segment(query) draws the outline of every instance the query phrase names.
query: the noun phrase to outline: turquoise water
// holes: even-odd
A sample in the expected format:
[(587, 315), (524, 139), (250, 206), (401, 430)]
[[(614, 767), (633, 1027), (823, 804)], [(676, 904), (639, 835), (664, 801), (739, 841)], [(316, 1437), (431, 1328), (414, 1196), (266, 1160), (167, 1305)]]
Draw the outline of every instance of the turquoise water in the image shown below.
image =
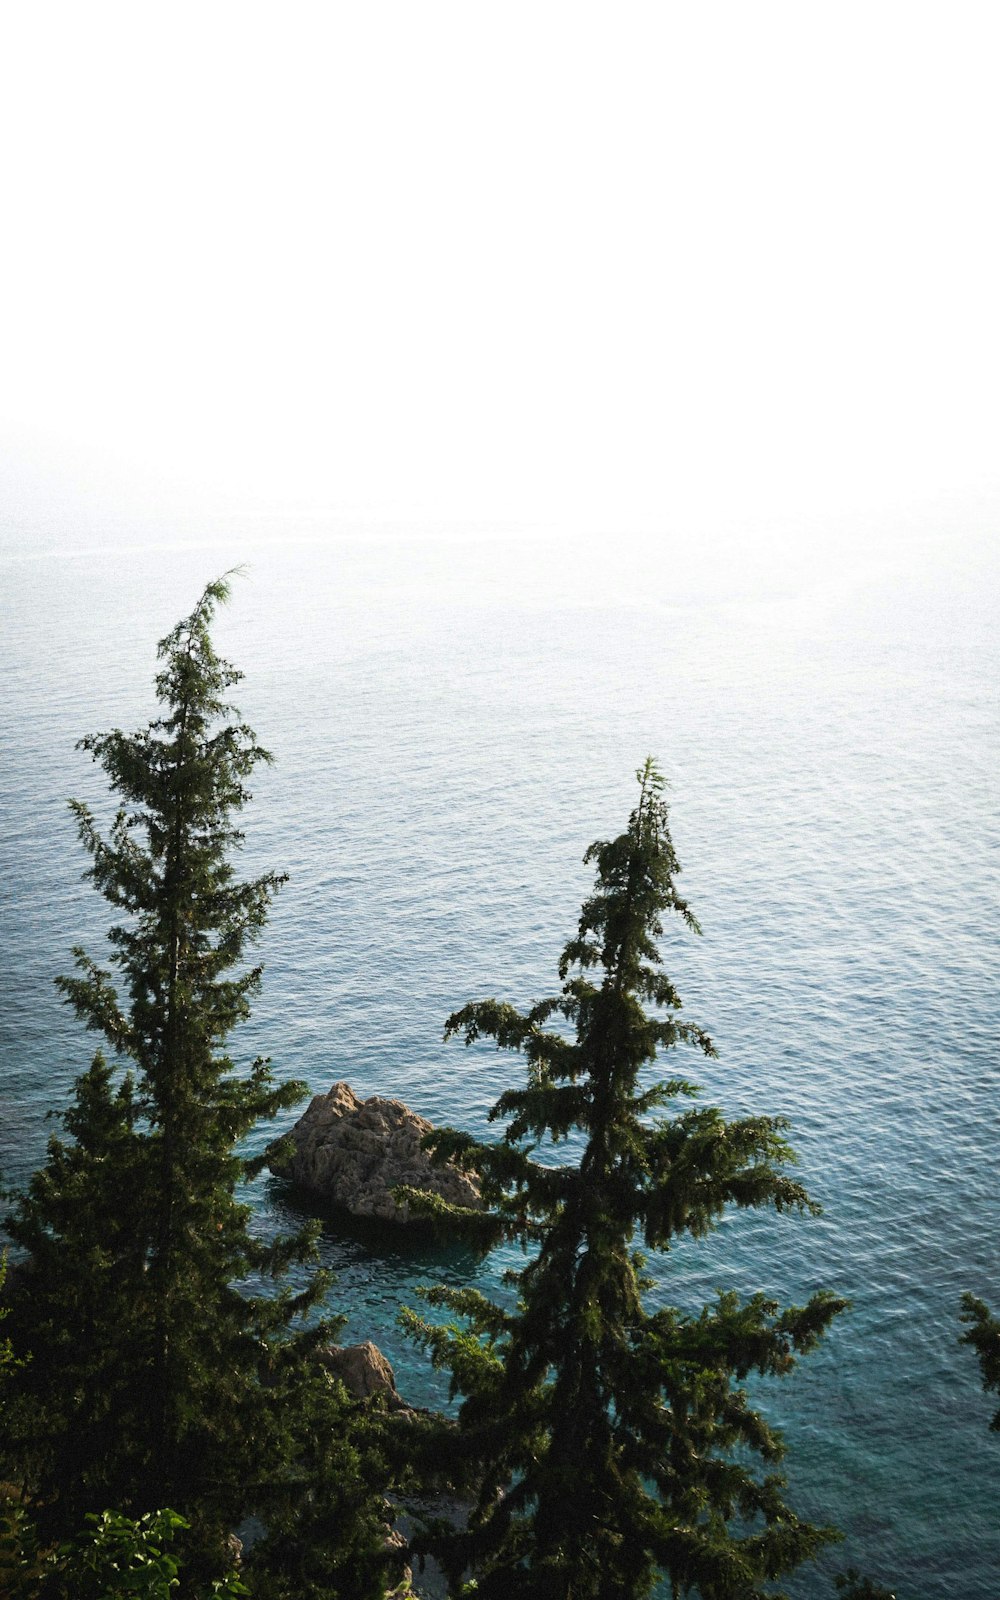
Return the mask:
[[(742, 1217), (658, 1266), (657, 1296), (693, 1306), (722, 1286), (798, 1299), (825, 1285), (853, 1299), (823, 1350), (759, 1398), (786, 1433), (792, 1504), (847, 1533), (830, 1567), (855, 1564), (912, 1600), (991, 1600), (1000, 1590), (1000, 1447), (971, 1357), (957, 1346), (959, 1294), (970, 1287), (1000, 1306), (998, 895), (996, 560), (985, 540), (829, 544), (817, 559), (605, 541), (594, 545), (323, 540), (292, 522), (291, 538), (271, 526), (211, 530), (207, 549), (153, 530), (71, 537), (9, 528), (0, 546), (2, 594), (0, 1028), (4, 1077), (0, 1170), (20, 1183), (44, 1154), (47, 1109), (62, 1105), (92, 1046), (52, 990), (77, 941), (97, 951), (109, 915), (88, 886), (64, 799), (72, 794), (106, 807), (100, 775), (73, 746), (82, 733), (149, 720), (154, 643), (192, 604), (206, 580), (240, 559), (251, 565), (218, 629), (218, 646), (247, 672), (238, 703), (276, 758), (247, 817), (246, 867), (289, 871), (264, 941), (265, 991), (236, 1047), (243, 1060), (266, 1051), (279, 1075), (400, 1096), (429, 1117), (484, 1132), (487, 1107), (519, 1074), (518, 1059), (441, 1042), (443, 1018), (464, 1001), (496, 993), (523, 1005), (556, 987), (555, 963), (591, 882), (583, 848), (625, 825), (639, 762), (653, 752), (671, 778), (673, 833), (704, 938), (671, 929), (663, 948), (689, 1014), (713, 1034), (721, 1059), (676, 1058), (726, 1111), (786, 1114), (808, 1188), (825, 1209), (818, 1221)], [(395, 1312), (421, 1280), (494, 1282), (503, 1262), (328, 1227), (322, 1255), (340, 1274), (333, 1302), (349, 1316), (349, 1337), (375, 1337), (396, 1363), (401, 1390), (422, 1401), (442, 1398), (439, 1381), (395, 1330)], [(253, 1188), (261, 1229), (289, 1222), (293, 1202), (267, 1178)], [(833, 1592), (818, 1569), (794, 1580), (801, 1600)]]

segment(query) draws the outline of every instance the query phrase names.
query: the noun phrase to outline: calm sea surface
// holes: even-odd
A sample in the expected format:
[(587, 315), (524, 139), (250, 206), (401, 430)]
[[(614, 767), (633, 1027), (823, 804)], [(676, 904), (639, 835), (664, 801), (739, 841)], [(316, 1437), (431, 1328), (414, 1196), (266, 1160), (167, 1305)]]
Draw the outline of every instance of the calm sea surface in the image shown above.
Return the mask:
[[(580, 859), (589, 841), (622, 830), (635, 797), (633, 770), (651, 752), (670, 776), (674, 838), (704, 938), (671, 928), (663, 948), (689, 1015), (712, 1033), (721, 1058), (674, 1057), (728, 1113), (783, 1113), (822, 1219), (740, 1218), (657, 1264), (657, 1296), (690, 1308), (723, 1287), (798, 1299), (825, 1285), (853, 1299), (822, 1351), (758, 1397), (787, 1435), (791, 1504), (846, 1531), (828, 1571), (853, 1563), (909, 1600), (993, 1600), (1000, 1591), (1000, 1446), (971, 1354), (958, 1347), (960, 1292), (970, 1287), (1000, 1307), (1000, 1018), (996, 562), (984, 537), (828, 544), (819, 558), (615, 541), (533, 547), (508, 541), (328, 541), (298, 524), (214, 529), (206, 549), (156, 532), (54, 536), (14, 521), (0, 540), (0, 811), (0, 1033), (3, 1079), (0, 1170), (16, 1186), (44, 1156), (48, 1110), (62, 1107), (93, 1046), (52, 989), (76, 942), (98, 954), (111, 913), (80, 877), (84, 862), (65, 803), (71, 794), (108, 809), (100, 773), (73, 746), (83, 733), (143, 725), (151, 715), (155, 641), (192, 606), (205, 581), (239, 560), (250, 564), (216, 630), (219, 649), (246, 671), (238, 704), (275, 756), (247, 816), (246, 868), (289, 872), (264, 939), (265, 991), (235, 1046), (241, 1061), (267, 1052), (278, 1075), (398, 1096), (432, 1118), (484, 1133), (489, 1104), (522, 1074), (518, 1058), (441, 1042), (443, 1019), (464, 1001), (496, 994), (523, 1005), (558, 988), (554, 966), (592, 879)], [(395, 1362), (401, 1390), (420, 1401), (443, 1398), (440, 1383), (394, 1326), (419, 1281), (495, 1282), (503, 1263), (327, 1230), (322, 1246), (352, 1338), (375, 1337)], [(262, 1230), (291, 1222), (289, 1198), (266, 1177), (251, 1188)], [(827, 1571), (811, 1568), (791, 1586), (801, 1600), (833, 1595)]]

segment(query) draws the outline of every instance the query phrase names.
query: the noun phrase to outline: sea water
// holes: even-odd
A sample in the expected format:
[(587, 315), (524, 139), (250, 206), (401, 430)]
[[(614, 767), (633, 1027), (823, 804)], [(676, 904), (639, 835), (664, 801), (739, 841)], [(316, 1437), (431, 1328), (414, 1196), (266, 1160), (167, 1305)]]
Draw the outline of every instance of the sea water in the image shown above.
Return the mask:
[[(216, 628), (217, 647), (245, 671), (237, 703), (276, 761), (258, 774), (246, 824), (245, 871), (288, 871), (262, 943), (266, 985), (233, 1050), (241, 1063), (266, 1052), (278, 1076), (400, 1097), (429, 1118), (487, 1135), (490, 1104), (524, 1075), (519, 1058), (441, 1040), (445, 1017), (467, 1001), (494, 995), (523, 1006), (557, 990), (556, 963), (593, 878), (581, 858), (590, 841), (622, 831), (636, 796), (634, 769), (652, 753), (669, 777), (673, 835), (703, 938), (668, 927), (663, 956), (691, 1017), (713, 1035), (719, 1060), (678, 1051), (662, 1072), (692, 1076), (726, 1113), (783, 1115), (821, 1219), (743, 1215), (654, 1262), (654, 1301), (695, 1308), (722, 1288), (798, 1301), (824, 1286), (851, 1298), (852, 1308), (790, 1378), (756, 1385), (755, 1398), (788, 1440), (789, 1499), (800, 1514), (844, 1529), (844, 1545), (788, 1585), (801, 1600), (833, 1595), (830, 1573), (852, 1563), (912, 1600), (991, 1600), (1000, 1590), (1000, 1448), (972, 1353), (959, 1345), (959, 1296), (970, 1288), (1000, 1308), (998, 877), (996, 560), (984, 538), (943, 539), (931, 524), (884, 541), (848, 540), (699, 548), (689, 540), (334, 537), (295, 515), (235, 527), (54, 530), (10, 522), (0, 548), (2, 594), (0, 1028), (3, 1080), (0, 1170), (9, 1185), (26, 1181), (94, 1045), (52, 988), (78, 943), (99, 956), (112, 913), (89, 885), (65, 799), (76, 795), (110, 815), (103, 775), (74, 744), (83, 734), (150, 720), (155, 641), (192, 606), (205, 582), (240, 560), (249, 564)], [(320, 1255), (339, 1275), (330, 1306), (347, 1314), (346, 1339), (375, 1338), (394, 1362), (401, 1391), (418, 1403), (444, 1403), (447, 1388), (395, 1325), (419, 1282), (496, 1284), (505, 1260), (326, 1224)], [(259, 1229), (289, 1228), (300, 1216), (285, 1187), (264, 1177), (250, 1188)]]

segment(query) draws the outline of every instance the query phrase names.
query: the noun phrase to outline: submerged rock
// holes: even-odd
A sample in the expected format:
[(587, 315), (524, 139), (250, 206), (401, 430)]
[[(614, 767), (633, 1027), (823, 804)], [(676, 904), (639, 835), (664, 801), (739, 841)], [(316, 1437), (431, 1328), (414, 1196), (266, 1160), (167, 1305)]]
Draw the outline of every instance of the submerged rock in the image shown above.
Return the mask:
[[(272, 1172), (290, 1179), (330, 1204), (344, 1208), (355, 1216), (402, 1223), (413, 1220), (409, 1205), (397, 1203), (391, 1191), (399, 1185), (434, 1193), (453, 1205), (478, 1208), (482, 1203), (476, 1178), (450, 1164), (436, 1168), (419, 1145), (433, 1125), (399, 1100), (373, 1096), (362, 1102), (346, 1082), (340, 1081), (325, 1094), (314, 1098), (285, 1141), (272, 1146), (267, 1158)], [(280, 1146), (291, 1139), (292, 1151), (283, 1155)]]

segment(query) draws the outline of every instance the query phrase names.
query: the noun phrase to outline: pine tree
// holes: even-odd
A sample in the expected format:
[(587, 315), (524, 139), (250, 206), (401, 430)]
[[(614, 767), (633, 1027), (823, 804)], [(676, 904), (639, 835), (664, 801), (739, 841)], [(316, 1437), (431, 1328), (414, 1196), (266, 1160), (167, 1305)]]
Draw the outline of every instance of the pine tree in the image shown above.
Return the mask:
[(50, 1137), (47, 1163), (36, 1173), (7, 1226), (12, 1236), (29, 1254), (11, 1310), (15, 1340), (27, 1358), (14, 1387), (14, 1402), (5, 1432), (7, 1446), (20, 1464), (20, 1479), (36, 1484), (42, 1502), (58, 1502), (65, 1527), (94, 1505), (106, 1505), (122, 1481), (137, 1479), (148, 1447), (144, 1387), (135, 1380), (136, 1331), (142, 1326), (145, 1285), (145, 1249), (137, 1201), (145, 1180), (142, 1142), (137, 1133), (139, 1111), (130, 1074), (115, 1089), (111, 1070), (99, 1050), (89, 1070), (76, 1082), (74, 1100), (61, 1119), (69, 1139)]
[[(1000, 1319), (993, 1315), (986, 1303), (970, 1293), (966, 1293), (962, 1300), (961, 1320), (968, 1325), (967, 1330), (961, 1337), (961, 1342), (970, 1346), (975, 1350), (979, 1364), (984, 1392), (992, 1391), (1000, 1396)], [(991, 1419), (990, 1428), (995, 1431), (1000, 1431), (1000, 1407)]]
[[(645, 1308), (644, 1249), (665, 1252), (683, 1235), (705, 1236), (727, 1206), (816, 1211), (787, 1169), (794, 1160), (781, 1119), (761, 1115), (727, 1123), (719, 1111), (690, 1104), (697, 1091), (687, 1080), (645, 1081), (660, 1051), (688, 1044), (714, 1056), (708, 1035), (680, 1018), (680, 997), (660, 966), (661, 917), (672, 910), (697, 932), (697, 922), (675, 886), (678, 869), (658, 772), (650, 760), (639, 774), (640, 797), (625, 834), (589, 848), (597, 883), (560, 962), (561, 993), (525, 1013), (494, 999), (466, 1006), (448, 1019), (445, 1037), (488, 1038), (527, 1057), (528, 1086), (502, 1093), (490, 1118), (509, 1119), (501, 1142), (487, 1145), (448, 1129), (428, 1138), (437, 1159), (452, 1158), (482, 1175), (485, 1212), (451, 1216), (484, 1249), (516, 1240), (532, 1257), (509, 1277), (517, 1291), (517, 1305), (498, 1305), (472, 1289), (434, 1288), (426, 1297), (462, 1319), (445, 1328), (404, 1312), (404, 1324), (452, 1374), (452, 1392), (464, 1395), (457, 1429), (442, 1430), (439, 1450), (455, 1476), (478, 1470), (478, 1493), (466, 1528), (432, 1527), (423, 1544), (445, 1564), (457, 1589), (463, 1573), (477, 1576), (479, 1600), (637, 1600), (666, 1574), (674, 1593), (753, 1600), (837, 1535), (801, 1521), (785, 1502), (780, 1437), (749, 1402), (742, 1381), (752, 1372), (784, 1375), (817, 1341), (845, 1302), (824, 1291), (797, 1308), (726, 1292), (698, 1312)], [(558, 1162), (556, 1144), (573, 1139), (580, 1158)], [(424, 1200), (424, 1209), (441, 1215), (449, 1208)]]
[[(86, 806), (73, 802), (91, 880), (122, 918), (110, 931), (110, 969), (77, 949), (75, 975), (57, 981), (78, 1014), (131, 1070), (112, 1069), (99, 1052), (63, 1122), (71, 1140), (51, 1140), (48, 1160), (7, 1221), (12, 1238), (30, 1253), (25, 1295), (14, 1322), (33, 1359), (24, 1370), (25, 1403), (35, 1405), (33, 1483), (36, 1501), (51, 1524), (73, 1530), (84, 1514), (109, 1509), (132, 1516), (170, 1508), (188, 1518), (206, 1561), (222, 1557), (225, 1534), (250, 1512), (281, 1522), (290, 1494), (342, 1513), (339, 1538), (354, 1574), (339, 1592), (361, 1595), (378, 1592), (382, 1502), (358, 1480), (357, 1452), (341, 1436), (337, 1479), (311, 1480), (303, 1461), (316, 1414), (342, 1436), (345, 1414), (342, 1394), (309, 1358), (309, 1350), (332, 1329), (322, 1323), (292, 1336), (292, 1318), (313, 1308), (327, 1284), (319, 1274), (302, 1293), (248, 1293), (246, 1280), (281, 1273), (313, 1252), (313, 1232), (267, 1244), (255, 1237), (235, 1186), (257, 1169), (240, 1156), (239, 1144), (257, 1123), (302, 1098), (303, 1084), (277, 1084), (263, 1058), (241, 1074), (224, 1050), (229, 1033), (248, 1016), (262, 968), (244, 962), (283, 878), (273, 872), (241, 881), (232, 862), (243, 838), (233, 819), (250, 798), (247, 781), (268, 755), (225, 698), (242, 675), (215, 653), (209, 632), (216, 607), (229, 597), (226, 579), (209, 584), (193, 612), (160, 643), (156, 692), (163, 714), (134, 736), (117, 730), (81, 741), (106, 772), (121, 804), (107, 839)], [(336, 1537), (323, 1557), (330, 1572), (340, 1569)]]

